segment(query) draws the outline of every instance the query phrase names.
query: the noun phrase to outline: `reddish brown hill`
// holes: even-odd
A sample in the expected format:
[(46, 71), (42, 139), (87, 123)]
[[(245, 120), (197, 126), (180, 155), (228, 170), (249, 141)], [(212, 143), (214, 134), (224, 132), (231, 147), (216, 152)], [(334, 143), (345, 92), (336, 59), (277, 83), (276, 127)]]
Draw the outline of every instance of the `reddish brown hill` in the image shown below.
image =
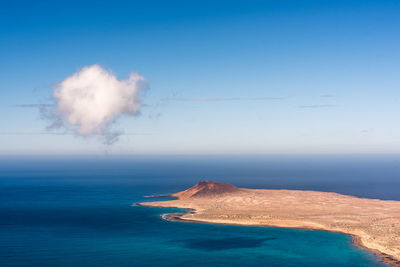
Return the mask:
[(240, 189), (228, 183), (223, 183), (211, 181), (200, 181), (199, 183), (192, 187), (184, 191), (179, 192), (174, 194), (169, 195), (181, 199), (186, 199), (196, 197), (210, 197), (227, 193), (235, 192), (239, 190), (241, 190)]

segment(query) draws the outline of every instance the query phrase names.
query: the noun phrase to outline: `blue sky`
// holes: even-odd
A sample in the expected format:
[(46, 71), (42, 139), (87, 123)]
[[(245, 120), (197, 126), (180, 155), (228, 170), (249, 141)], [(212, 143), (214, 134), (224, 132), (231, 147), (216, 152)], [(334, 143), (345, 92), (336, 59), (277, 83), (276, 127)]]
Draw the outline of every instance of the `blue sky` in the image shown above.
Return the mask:
[[(311, 1), (276, 1), (26, 1), (2, 2), (0, 12), (0, 154), (185, 154), (364, 153), (400, 153), (400, 127), (397, 122), (400, 112), (400, 2), (384, 0), (376, 1)], [(113, 127), (126, 133), (113, 146), (105, 146), (96, 138), (84, 138), (47, 130), (48, 121), (41, 119), (38, 108), (20, 105), (50, 104), (54, 85), (85, 66), (99, 64), (124, 80), (132, 70), (148, 79), (149, 88), (144, 95), (141, 116), (123, 116)]]

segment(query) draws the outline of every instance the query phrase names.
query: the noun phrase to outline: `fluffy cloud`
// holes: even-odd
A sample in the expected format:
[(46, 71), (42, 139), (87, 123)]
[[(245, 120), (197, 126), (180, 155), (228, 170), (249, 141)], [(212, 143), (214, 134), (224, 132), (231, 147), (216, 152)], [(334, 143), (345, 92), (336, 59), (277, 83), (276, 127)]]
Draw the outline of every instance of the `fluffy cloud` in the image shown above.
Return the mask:
[(111, 125), (122, 115), (138, 115), (141, 104), (140, 99), (140, 91), (147, 82), (144, 77), (136, 73), (130, 73), (128, 80), (118, 80), (114, 74), (98, 65), (91, 65), (83, 68), (71, 76), (67, 77), (60, 83), (55, 86), (53, 95), (55, 102), (55, 108), (53, 112), (53, 127), (64, 127), (73, 131), (78, 135), (82, 136), (101, 135), (105, 138), (105, 143), (112, 143), (118, 140), (119, 133), (110, 129)]

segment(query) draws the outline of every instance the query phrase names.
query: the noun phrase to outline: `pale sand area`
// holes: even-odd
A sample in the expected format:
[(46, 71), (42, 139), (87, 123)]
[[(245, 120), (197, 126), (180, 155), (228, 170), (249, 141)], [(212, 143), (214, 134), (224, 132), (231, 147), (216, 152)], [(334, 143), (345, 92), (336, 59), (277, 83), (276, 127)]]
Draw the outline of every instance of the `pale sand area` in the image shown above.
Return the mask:
[(218, 183), (210, 181), (203, 181), (185, 191), (169, 195), (177, 197), (177, 200), (137, 203), (141, 206), (166, 207), (174, 207), (191, 209), (195, 211), (179, 215), (179, 219), (201, 222), (246, 225), (263, 225), (292, 228), (303, 228), (346, 233), (356, 237), (357, 244), (380, 254), (385, 261), (400, 266), (400, 202), (368, 199), (328, 192), (290, 190), (271, 190), (238, 188), (226, 183)]

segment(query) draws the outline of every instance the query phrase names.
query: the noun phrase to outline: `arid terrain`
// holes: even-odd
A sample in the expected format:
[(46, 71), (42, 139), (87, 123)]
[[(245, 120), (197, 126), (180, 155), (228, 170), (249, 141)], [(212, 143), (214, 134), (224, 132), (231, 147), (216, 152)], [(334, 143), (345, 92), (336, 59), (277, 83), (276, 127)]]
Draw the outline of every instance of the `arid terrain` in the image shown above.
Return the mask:
[(294, 228), (303, 228), (338, 232), (353, 235), (356, 244), (380, 254), (385, 261), (395, 265), (400, 265), (400, 202), (368, 199), (334, 193), (313, 191), (253, 189), (239, 188), (227, 183), (219, 183), (211, 181), (203, 181), (184, 191), (169, 195), (178, 198), (174, 200), (139, 203), (135, 204), (141, 206), (164, 207), (174, 207), (192, 209), (193, 212), (170, 216), (170, 219), (177, 219), (201, 222), (248, 225), (261, 225)]

